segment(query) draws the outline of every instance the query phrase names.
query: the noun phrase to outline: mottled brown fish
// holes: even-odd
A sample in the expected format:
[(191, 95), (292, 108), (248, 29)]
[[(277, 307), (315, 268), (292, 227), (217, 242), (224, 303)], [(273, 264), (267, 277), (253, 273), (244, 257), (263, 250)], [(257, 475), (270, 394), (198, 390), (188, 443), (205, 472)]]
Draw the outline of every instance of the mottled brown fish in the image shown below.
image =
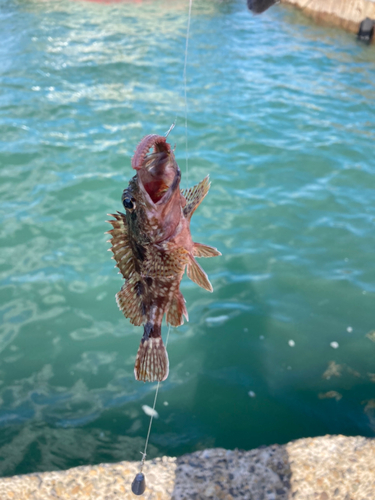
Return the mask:
[(208, 177), (192, 188), (180, 191), (181, 172), (175, 160), (174, 154), (164, 136), (148, 135), (139, 143), (132, 160), (132, 166), (137, 172), (123, 193), (122, 197), (125, 213), (110, 214), (116, 219), (108, 221), (114, 228), (107, 232), (112, 235), (111, 248), (120, 271), (126, 281), (116, 296), (118, 306), (131, 323), (138, 326), (144, 324), (144, 332), (137, 355), (134, 369), (135, 379), (145, 381), (162, 381), (167, 378), (169, 371), (168, 356), (161, 337), (161, 328), (163, 315), (171, 326), (178, 326), (188, 319), (184, 298), (180, 291), (180, 283), (186, 267), (188, 277), (200, 286), (211, 292), (212, 288), (206, 274), (194, 258), (199, 257), (211, 257), (221, 255), (215, 248), (193, 242), (190, 233), (190, 221), (193, 214), (208, 192), (210, 185)]

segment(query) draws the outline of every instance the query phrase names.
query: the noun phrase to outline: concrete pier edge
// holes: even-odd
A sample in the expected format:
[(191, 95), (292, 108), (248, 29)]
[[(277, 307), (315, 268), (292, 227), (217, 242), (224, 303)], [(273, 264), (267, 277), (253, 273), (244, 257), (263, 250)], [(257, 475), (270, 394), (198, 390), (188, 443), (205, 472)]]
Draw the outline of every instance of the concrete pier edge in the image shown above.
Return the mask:
[(144, 470), (147, 486), (145, 494), (136, 498), (131, 492), (131, 484), (139, 467), (139, 462), (125, 462), (78, 467), (63, 471), (37, 473), (0, 479), (0, 498), (18, 500), (106, 500), (143, 498), (149, 500), (217, 499), (222, 500), (232, 500), (237, 498), (252, 500), (375, 500), (375, 439), (362, 437), (328, 436), (300, 439), (286, 444), (261, 447), (250, 451), (228, 450), (218, 448), (205, 450), (177, 457), (164, 457), (146, 461)]
[(337, 26), (354, 33), (357, 33), (361, 22), (367, 17), (371, 19), (375, 19), (375, 2), (368, 0), (279, 0), (284, 4), (289, 4), (301, 10), (307, 15), (315, 20)]

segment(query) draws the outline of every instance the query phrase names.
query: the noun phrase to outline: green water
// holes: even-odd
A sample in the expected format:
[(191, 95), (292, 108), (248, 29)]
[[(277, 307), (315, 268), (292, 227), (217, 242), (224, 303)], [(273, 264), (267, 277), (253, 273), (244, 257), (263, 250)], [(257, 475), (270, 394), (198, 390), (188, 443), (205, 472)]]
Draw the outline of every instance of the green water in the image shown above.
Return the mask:
[(212, 295), (184, 278), (182, 286), (191, 322), (171, 332), (169, 344), (170, 377), (161, 385), (148, 456), (176, 455), (208, 447), (245, 448), (327, 433), (375, 435), (375, 343), (365, 335), (375, 329), (375, 268), (374, 264), (375, 194), (375, 49), (357, 44), (352, 34), (315, 25), (291, 9), (276, 7), (260, 17), (251, 17), (242, 1), (194, 0), (187, 72), (189, 168), (185, 164), (183, 64), (188, 1), (101, 4), (88, 2), (3, 0), (0, 13), (0, 166), (0, 320), (0, 474), (7, 475), (128, 459), (140, 459), (149, 420), (141, 406), (152, 405), (155, 386), (134, 381), (133, 366), (142, 328), (131, 326), (117, 308), (114, 297), (122, 283), (108, 254), (106, 214), (121, 209), (120, 196), (131, 175), (130, 160), (137, 142), (148, 133), (165, 133), (177, 114), (177, 126), (170, 137), (183, 173), (182, 187), (196, 183), (209, 173), (213, 182), (209, 195), (193, 217), (192, 230), (194, 240), (218, 247), (224, 256), (202, 261), (215, 289)]

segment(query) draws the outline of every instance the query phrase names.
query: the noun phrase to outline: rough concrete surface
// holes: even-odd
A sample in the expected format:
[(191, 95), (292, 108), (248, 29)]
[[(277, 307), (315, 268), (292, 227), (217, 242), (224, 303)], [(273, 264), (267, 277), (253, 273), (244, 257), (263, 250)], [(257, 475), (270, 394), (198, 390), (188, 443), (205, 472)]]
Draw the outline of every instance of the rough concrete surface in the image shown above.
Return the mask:
[(316, 20), (319, 20), (340, 26), (345, 29), (357, 33), (361, 22), (367, 17), (375, 20), (375, 3), (370, 0), (281, 0), (282, 3), (291, 4), (302, 10), (308, 15)]
[(74, 468), (66, 471), (46, 472), (0, 479), (0, 499), (26, 500), (107, 500), (143, 498), (149, 500), (167, 500), (200, 499), (229, 500), (239, 498), (247, 500), (375, 500), (375, 439), (360, 437), (326, 436), (322, 437), (301, 439), (287, 444), (264, 447), (249, 451), (212, 449), (197, 452), (177, 458), (165, 457), (146, 462), (144, 469), (148, 488), (143, 496), (137, 497), (131, 493), (131, 483), (138, 471), (139, 462), (124, 462)]

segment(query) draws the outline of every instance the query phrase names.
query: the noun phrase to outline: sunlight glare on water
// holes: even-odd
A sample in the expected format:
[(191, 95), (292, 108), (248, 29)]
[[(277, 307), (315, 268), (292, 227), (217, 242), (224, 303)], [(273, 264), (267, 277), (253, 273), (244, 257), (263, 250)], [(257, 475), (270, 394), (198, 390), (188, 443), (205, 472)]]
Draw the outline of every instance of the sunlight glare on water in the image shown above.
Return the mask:
[[(217, 247), (224, 256), (202, 261), (215, 289), (212, 295), (184, 278), (182, 287), (191, 322), (171, 332), (169, 343), (170, 375), (161, 387), (147, 456), (174, 455), (214, 446), (243, 449), (328, 433), (375, 435), (374, 292), (375, 164), (374, 151), (375, 49), (357, 44), (352, 34), (315, 25), (297, 12), (279, 5), (257, 18), (247, 12), (245, 1), (193, 0), (187, 75), (189, 158), (189, 184), (197, 183), (209, 173), (213, 187), (192, 220), (193, 240)], [(122, 284), (108, 253), (106, 214), (122, 209), (121, 194), (132, 174), (130, 160), (136, 145), (146, 133), (165, 134), (177, 115), (177, 125), (169, 137), (183, 174), (182, 187), (186, 187), (183, 70), (188, 1), (170, 1), (110, 3), (6, 0), (1, 9), (0, 92), (0, 249), (0, 474), (9, 475), (97, 463), (140, 458), (150, 418), (142, 408), (152, 406), (155, 385), (135, 382), (132, 368), (143, 329), (131, 326), (118, 310), (114, 296)]]

